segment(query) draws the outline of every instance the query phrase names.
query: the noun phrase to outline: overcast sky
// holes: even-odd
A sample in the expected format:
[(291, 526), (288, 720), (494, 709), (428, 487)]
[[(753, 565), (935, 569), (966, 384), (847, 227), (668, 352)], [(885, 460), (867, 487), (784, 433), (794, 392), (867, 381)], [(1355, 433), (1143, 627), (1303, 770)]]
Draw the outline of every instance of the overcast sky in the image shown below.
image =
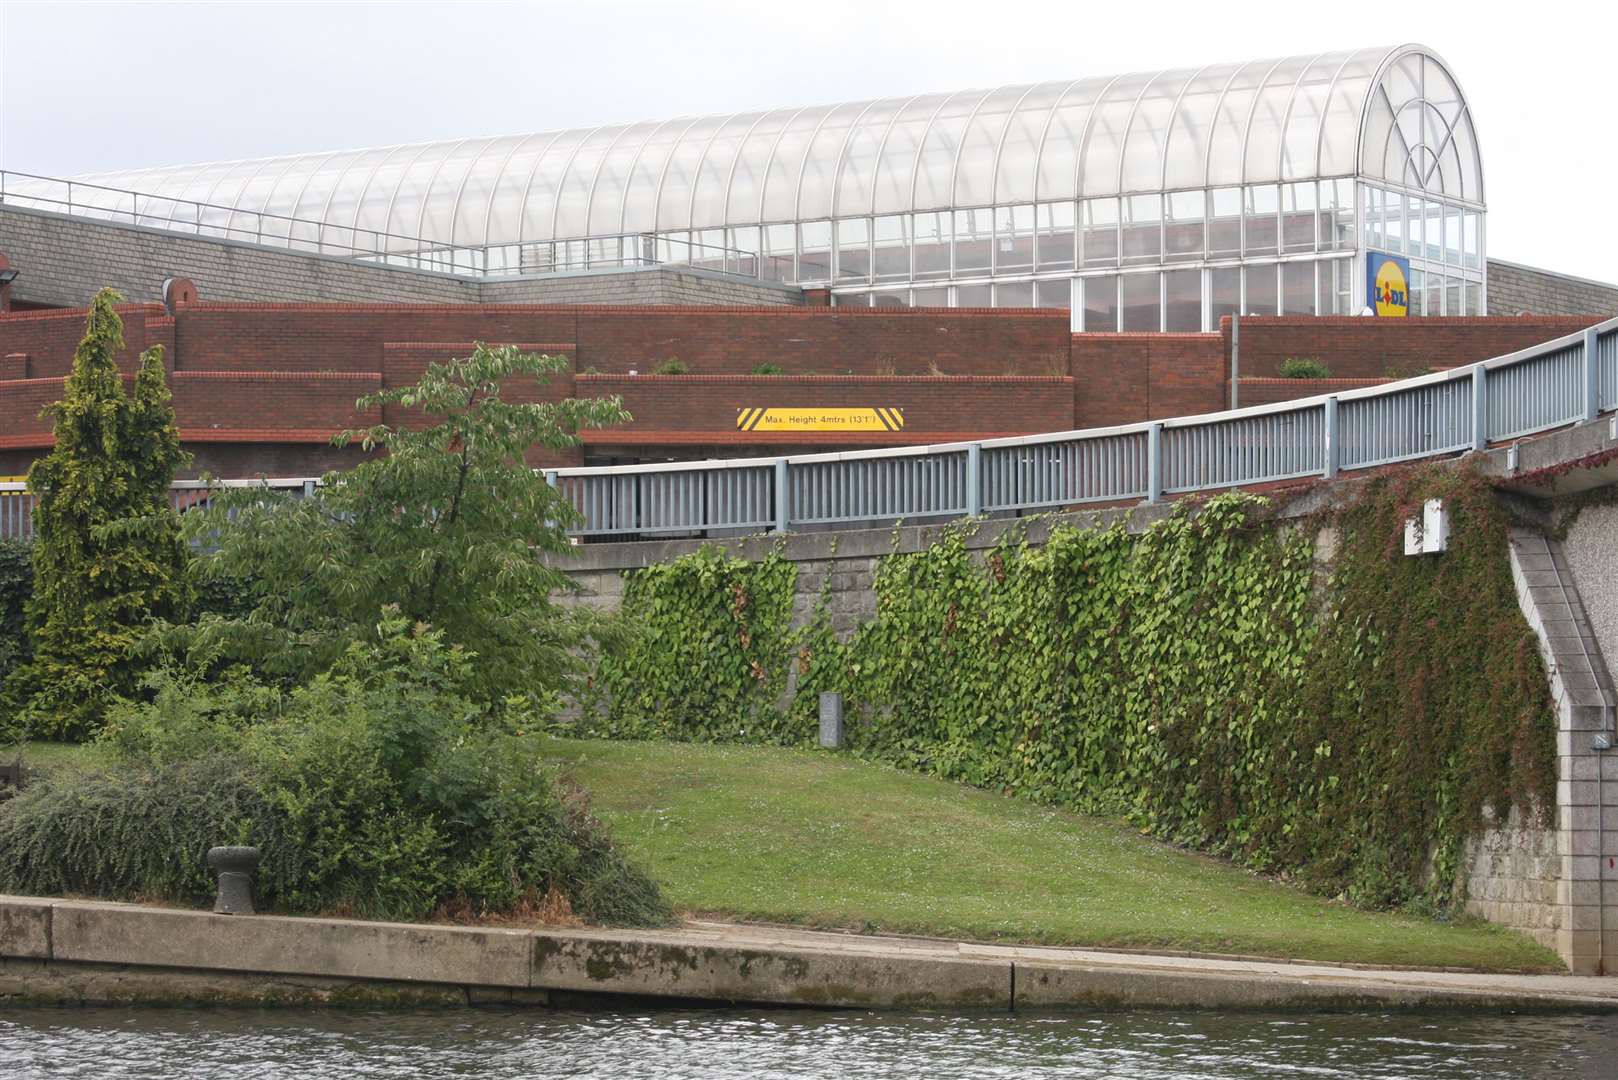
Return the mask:
[(599, 2), (179, 3), (0, 0), (0, 168), (54, 175), (536, 130), (1096, 75), (1413, 41), (1431, 46), (1450, 63), (1474, 109), (1484, 163), (1491, 255), (1604, 280), (1618, 280), (1618, 216), (1603, 211), (1618, 177), (1613, 4), (1320, 1), (1292, 4), (1068, 0), (1062, 3), (920, 0), (906, 2)]

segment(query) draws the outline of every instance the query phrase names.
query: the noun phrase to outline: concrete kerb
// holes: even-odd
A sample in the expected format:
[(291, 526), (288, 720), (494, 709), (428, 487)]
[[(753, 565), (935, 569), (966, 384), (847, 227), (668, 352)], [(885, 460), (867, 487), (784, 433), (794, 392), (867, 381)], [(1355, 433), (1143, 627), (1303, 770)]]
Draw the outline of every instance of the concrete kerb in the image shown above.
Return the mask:
[(399, 1002), (546, 1004), (554, 993), (820, 1007), (963, 1009), (1142, 1007), (1199, 1008), (1308, 1008), (1467, 1006), (1618, 1011), (1618, 980), (1567, 976), (1371, 970), (1283, 962), (1245, 961), (874, 937), (767, 927), (702, 924), (648, 931), (494, 929), (274, 916), (223, 916), (206, 912), (91, 901), (0, 897), (0, 1000), (283, 1001), (302, 1004), (341, 999), (345, 987), (366, 983)]

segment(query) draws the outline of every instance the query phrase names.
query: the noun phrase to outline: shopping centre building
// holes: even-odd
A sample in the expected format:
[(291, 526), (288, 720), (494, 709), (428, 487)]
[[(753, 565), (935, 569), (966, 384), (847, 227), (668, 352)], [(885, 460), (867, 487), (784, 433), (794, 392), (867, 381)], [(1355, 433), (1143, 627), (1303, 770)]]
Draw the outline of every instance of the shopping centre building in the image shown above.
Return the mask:
[[(881, 446), (1125, 422), (1329, 390), (1311, 379), (1273, 385), (1283, 359), (1314, 359), (1352, 385), (1504, 353), (1618, 311), (1618, 288), (1490, 259), (1482, 156), (1473, 115), (1454, 73), (1428, 48), (1401, 46), (841, 104), (59, 178), (0, 171), (0, 286), (0, 473), (17, 473), (50, 439), (37, 408), (59, 388), (75, 338), (72, 313), (104, 284), (133, 301), (131, 341), (167, 343), (183, 433), (214, 472), (312, 472), (331, 462), (329, 431), (357, 420), (352, 399), (485, 339), (565, 351), (575, 363), (555, 393), (623, 393), (636, 422), (587, 442), (582, 460), (616, 462), (779, 449)], [(757, 408), (854, 408), (869, 405), (903, 421), (858, 430), (756, 430), (745, 423)]]

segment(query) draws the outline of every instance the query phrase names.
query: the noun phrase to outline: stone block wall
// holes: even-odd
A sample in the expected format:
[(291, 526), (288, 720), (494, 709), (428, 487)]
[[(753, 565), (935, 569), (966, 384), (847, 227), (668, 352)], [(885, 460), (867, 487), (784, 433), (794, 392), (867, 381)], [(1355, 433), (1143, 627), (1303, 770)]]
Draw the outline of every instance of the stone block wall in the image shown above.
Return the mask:
[[(1618, 974), (1618, 751), (1597, 749), (1598, 734), (1612, 735), (1613, 684), (1579, 594), (1574, 575), (1560, 544), (1535, 530), (1517, 529), (1511, 535), (1510, 557), (1522, 612), (1539, 639), (1557, 718), (1557, 802), (1554, 821), (1543, 824), (1526, 820), (1516, 808), (1506, 820), (1469, 845), (1463, 876), (1468, 892), (1468, 911), (1523, 932), (1558, 952), (1576, 974)], [(1609, 547), (1605, 577), (1618, 576), (1618, 554)]]
[(1618, 314), (1618, 286), (1490, 258), (1488, 262), (1487, 306), (1489, 315), (1518, 315), (1525, 312), (1535, 315), (1597, 315), (1605, 317)]
[(482, 279), (356, 262), (344, 258), (0, 205), (0, 250), (21, 273), (11, 289), (14, 302), (81, 308), (99, 288), (110, 285), (133, 301), (160, 301), (165, 277), (186, 277), (196, 282), (206, 299), (220, 301), (494, 304), (659, 304), (803, 306), (804, 293), (796, 287), (688, 268), (651, 267), (548, 275), (517, 279)]

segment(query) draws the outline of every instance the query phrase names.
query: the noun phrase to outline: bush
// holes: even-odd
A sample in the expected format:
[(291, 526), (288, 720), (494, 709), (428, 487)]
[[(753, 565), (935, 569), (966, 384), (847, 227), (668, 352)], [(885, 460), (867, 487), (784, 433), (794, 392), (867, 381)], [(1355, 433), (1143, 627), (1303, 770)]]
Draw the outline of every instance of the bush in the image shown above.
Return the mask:
[(670, 910), (653, 882), (621, 857), (578, 794), (563, 791), (521, 729), (500, 731), (479, 724), (480, 709), (461, 692), (474, 659), (423, 626), (411, 627), (394, 612), (385, 616), (373, 641), (352, 646), (331, 671), (288, 693), (257, 683), (240, 670), (209, 682), (183, 672), (160, 670), (147, 679), (153, 701), (116, 707), (104, 737), (119, 765), (104, 772), (46, 778), (0, 809), (0, 892), (49, 895), (67, 892), (200, 903), (213, 894), (203, 855), (215, 844), (246, 843), (262, 848), (259, 892), (267, 908), (296, 913), (340, 912), (381, 919), (420, 919), (441, 908), (478, 913), (512, 911), (556, 890), (579, 915), (597, 922), (643, 924), (666, 921)]
[(33, 573), (30, 544), (20, 540), (0, 539), (0, 682), (14, 668), (27, 661), (30, 652), (26, 625), (25, 610), (33, 588)]
[(1279, 365), (1280, 377), (1292, 379), (1323, 379), (1331, 377), (1330, 369), (1318, 360), (1306, 358), (1286, 358)]
[(766, 376), (781, 375), (785, 373), (783, 367), (777, 364), (770, 362), (763, 362), (754, 366), (750, 372), (754, 375), (762, 375)]
[(689, 374), (689, 369), (684, 362), (676, 358), (671, 358), (657, 364), (652, 371), (657, 375), (672, 376)]

